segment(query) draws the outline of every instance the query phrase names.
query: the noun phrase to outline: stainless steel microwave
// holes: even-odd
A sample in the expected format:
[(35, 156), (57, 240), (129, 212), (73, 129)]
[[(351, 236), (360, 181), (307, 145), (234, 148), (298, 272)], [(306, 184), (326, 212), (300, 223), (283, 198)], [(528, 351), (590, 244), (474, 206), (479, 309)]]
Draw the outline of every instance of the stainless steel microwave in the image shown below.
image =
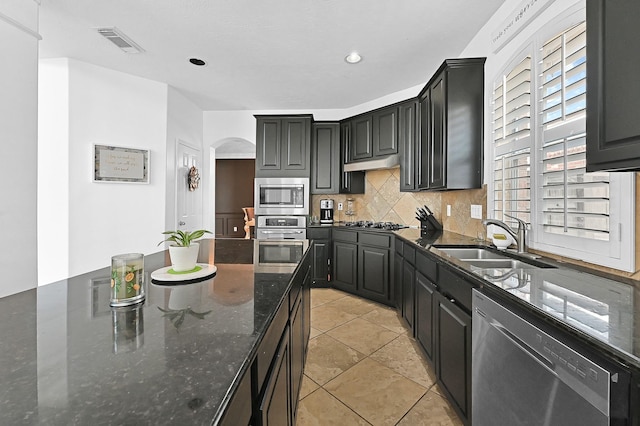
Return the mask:
[(308, 215), (310, 198), (308, 178), (255, 178), (254, 206), (256, 215)]

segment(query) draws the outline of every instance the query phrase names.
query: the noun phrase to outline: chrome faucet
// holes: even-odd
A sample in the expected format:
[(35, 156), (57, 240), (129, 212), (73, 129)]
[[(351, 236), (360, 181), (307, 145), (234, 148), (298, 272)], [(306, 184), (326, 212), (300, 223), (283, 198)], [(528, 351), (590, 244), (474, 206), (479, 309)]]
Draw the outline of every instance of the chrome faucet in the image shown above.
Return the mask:
[(509, 215), (505, 213), (504, 215), (510, 218), (514, 219), (518, 222), (518, 226), (517, 235), (510, 226), (503, 222), (499, 220), (495, 219), (487, 219), (482, 222), (485, 226), (490, 224), (498, 226), (506, 231), (516, 241), (518, 253), (526, 253), (526, 244), (525, 239), (526, 229), (527, 223), (516, 217)]

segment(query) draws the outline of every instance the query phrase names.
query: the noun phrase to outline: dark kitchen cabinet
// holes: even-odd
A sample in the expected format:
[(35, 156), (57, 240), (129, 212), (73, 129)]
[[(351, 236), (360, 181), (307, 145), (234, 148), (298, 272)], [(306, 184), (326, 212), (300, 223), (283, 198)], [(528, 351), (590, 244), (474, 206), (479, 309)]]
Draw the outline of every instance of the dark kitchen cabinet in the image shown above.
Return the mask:
[(291, 314), (290, 333), (290, 373), (291, 381), (290, 385), (291, 405), (291, 412), (292, 424), (295, 424), (298, 402), (298, 397), (302, 381), (306, 344), (305, 346), (304, 311), (302, 293), (300, 293), (293, 310)]
[(357, 253), (358, 251), (357, 244), (339, 241), (333, 241), (333, 286), (339, 289), (352, 293), (357, 293)]
[(312, 115), (301, 115), (299, 116), (256, 116), (257, 122), (256, 149), (256, 177), (310, 177), (310, 156), (311, 129)]
[(403, 301), (402, 298), (402, 274), (403, 256), (402, 258), (403, 250), (403, 242), (398, 237), (395, 242), (395, 249), (393, 266), (393, 281), (391, 284), (393, 291), (394, 297), (393, 297), (395, 309), (401, 314)]
[(327, 287), (330, 278), (331, 240), (331, 227), (309, 227), (307, 230), (307, 238), (312, 241), (311, 253), (312, 259), (312, 283), (313, 287)]
[(392, 105), (373, 112), (373, 157), (379, 157), (398, 153), (398, 105)]
[(417, 158), (416, 154), (417, 148), (417, 134), (418, 104), (416, 100), (411, 100), (401, 104), (398, 108), (399, 110), (398, 140), (400, 159), (400, 192), (413, 191), (418, 189), (416, 181), (417, 179)]
[(336, 122), (313, 122), (312, 127), (311, 154), (311, 167), (310, 190), (311, 194), (337, 194), (340, 190), (341, 158), (340, 145), (340, 124)]
[(289, 379), (290, 375), (289, 360), (290, 352), (289, 329), (287, 324), (281, 339), (276, 356), (273, 361), (272, 368), (266, 387), (259, 405), (259, 416), (262, 426), (289, 425), (293, 424), (291, 413), (291, 402), (290, 383)]
[(350, 161), (357, 160), (368, 159), (373, 156), (373, 115), (369, 113), (350, 119), (351, 127), (351, 155), (349, 158)]
[(418, 96), (420, 107), (420, 143), (417, 173), (417, 188), (435, 190), (480, 188), (482, 183), (484, 95), (484, 66), (485, 58), (471, 58), (469, 59), (447, 59), (441, 66)]
[(415, 297), (415, 267), (404, 258), (402, 268), (402, 316), (411, 331), (412, 336), (414, 331)]
[(345, 172), (343, 168), (344, 164), (349, 162), (352, 156), (351, 121), (345, 121), (340, 124), (340, 173), (339, 192), (347, 194), (360, 194), (364, 193), (365, 172), (363, 171)]
[(251, 424), (252, 408), (252, 399), (251, 376), (250, 371), (247, 371), (241, 380), (229, 403), (225, 412), (218, 424), (220, 426), (237, 426), (239, 425), (246, 426)]
[(587, 0), (586, 5), (587, 41), (587, 84), (586, 159), (588, 172), (601, 170), (622, 171), (640, 170), (640, 121), (637, 117), (640, 106), (640, 87), (637, 83), (640, 58), (635, 52), (640, 51), (640, 3), (636, 0)]
[(426, 277), (422, 273), (416, 272), (415, 288), (416, 286), (415, 295), (416, 298), (415, 303), (415, 336), (419, 345), (429, 361), (433, 364), (434, 358), (434, 321), (433, 308), (435, 305), (435, 298), (437, 294), (437, 287)]
[(437, 353), (435, 357), (436, 373), (438, 380), (447, 395), (466, 424), (471, 424), (471, 316), (459, 307), (451, 300), (440, 293), (436, 293), (434, 314), (437, 329), (435, 335), (435, 349)]
[(360, 245), (358, 251), (358, 278), (359, 288), (358, 293), (365, 298), (383, 303), (388, 303), (390, 299), (389, 255), (389, 249), (371, 246)]

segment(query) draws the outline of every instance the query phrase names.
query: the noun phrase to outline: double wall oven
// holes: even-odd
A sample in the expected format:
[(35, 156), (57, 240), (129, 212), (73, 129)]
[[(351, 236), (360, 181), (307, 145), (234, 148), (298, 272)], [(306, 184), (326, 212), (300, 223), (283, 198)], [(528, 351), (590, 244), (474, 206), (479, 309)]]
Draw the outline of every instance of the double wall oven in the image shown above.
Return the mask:
[(255, 198), (254, 207), (257, 218), (256, 239), (261, 240), (269, 239), (274, 240), (306, 240), (306, 218), (310, 211), (309, 206), (310, 197), (309, 192), (309, 178), (255, 178)]

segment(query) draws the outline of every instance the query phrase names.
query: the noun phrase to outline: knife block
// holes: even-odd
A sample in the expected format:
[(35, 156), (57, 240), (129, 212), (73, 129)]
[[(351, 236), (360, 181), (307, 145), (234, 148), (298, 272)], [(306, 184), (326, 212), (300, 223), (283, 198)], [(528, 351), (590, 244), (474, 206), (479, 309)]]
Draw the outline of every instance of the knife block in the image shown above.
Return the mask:
[(421, 237), (425, 237), (430, 236), (442, 230), (442, 226), (433, 216), (429, 216), (427, 220), (420, 221)]

